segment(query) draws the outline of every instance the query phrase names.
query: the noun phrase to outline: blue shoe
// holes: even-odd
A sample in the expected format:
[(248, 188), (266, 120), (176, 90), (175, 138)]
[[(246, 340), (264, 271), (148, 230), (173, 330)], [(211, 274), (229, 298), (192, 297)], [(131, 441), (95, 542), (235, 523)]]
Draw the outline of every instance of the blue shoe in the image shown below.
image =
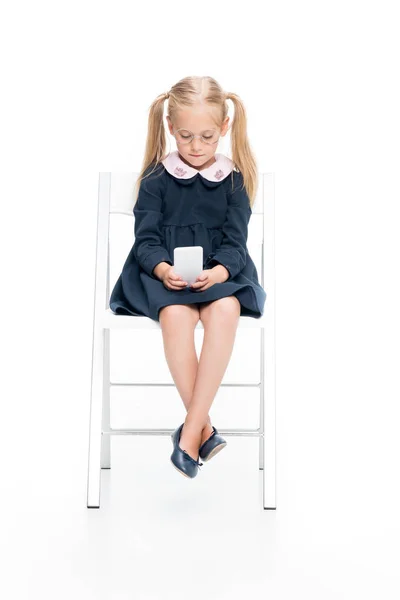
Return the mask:
[(175, 468), (185, 476), (193, 479), (197, 474), (202, 463), (190, 456), (186, 450), (182, 450), (179, 445), (182, 429), (185, 423), (182, 423), (173, 433), (171, 437), (172, 439), (174, 448), (170, 459)]
[(213, 425), (213, 432), (207, 440), (200, 446), (199, 451), (199, 457), (206, 462), (207, 461), (214, 456), (228, 444), (223, 437), (219, 434), (217, 429)]

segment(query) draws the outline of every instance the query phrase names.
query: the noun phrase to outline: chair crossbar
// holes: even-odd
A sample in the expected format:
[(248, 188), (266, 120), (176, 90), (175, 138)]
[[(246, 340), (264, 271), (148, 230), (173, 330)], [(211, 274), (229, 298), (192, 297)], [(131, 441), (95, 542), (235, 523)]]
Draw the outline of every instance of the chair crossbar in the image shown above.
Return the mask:
[[(140, 428), (125, 429), (123, 428), (111, 428), (111, 427), (102, 431), (103, 435), (171, 435), (175, 429)], [(244, 436), (257, 437), (264, 436), (264, 433), (259, 429), (228, 429), (218, 428), (218, 432), (222, 435), (233, 436)]]

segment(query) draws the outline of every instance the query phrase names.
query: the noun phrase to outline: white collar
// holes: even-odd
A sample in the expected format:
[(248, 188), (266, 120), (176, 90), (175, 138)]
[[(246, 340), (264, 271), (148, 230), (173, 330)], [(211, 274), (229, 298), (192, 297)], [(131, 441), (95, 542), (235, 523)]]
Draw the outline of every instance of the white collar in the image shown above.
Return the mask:
[(177, 150), (170, 153), (162, 162), (162, 163), (168, 172), (175, 177), (181, 179), (188, 179), (194, 177), (197, 173), (209, 181), (215, 182), (219, 182), (226, 178), (233, 170), (234, 166), (234, 162), (229, 158), (221, 153), (217, 153), (214, 155), (216, 162), (204, 169), (198, 170), (190, 166), (183, 162)]

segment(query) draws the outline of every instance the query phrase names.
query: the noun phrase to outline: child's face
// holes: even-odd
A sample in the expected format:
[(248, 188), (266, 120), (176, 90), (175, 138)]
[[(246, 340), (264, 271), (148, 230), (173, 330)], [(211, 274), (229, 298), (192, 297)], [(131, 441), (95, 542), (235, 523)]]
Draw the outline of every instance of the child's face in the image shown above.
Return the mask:
[[(210, 109), (201, 104), (196, 107), (178, 111), (173, 123), (168, 115), (166, 116), (170, 133), (173, 135), (174, 130), (185, 129), (191, 132), (195, 135), (199, 135), (208, 130), (212, 129), (217, 130), (221, 137), (225, 136), (228, 129), (229, 117), (226, 117), (221, 128), (217, 127), (214, 121), (211, 117)], [(198, 170), (206, 168), (215, 162), (214, 154), (215, 154), (219, 143), (210, 144), (206, 143), (199, 137), (195, 137), (191, 142), (184, 144), (177, 144), (178, 151), (182, 159), (188, 164)]]

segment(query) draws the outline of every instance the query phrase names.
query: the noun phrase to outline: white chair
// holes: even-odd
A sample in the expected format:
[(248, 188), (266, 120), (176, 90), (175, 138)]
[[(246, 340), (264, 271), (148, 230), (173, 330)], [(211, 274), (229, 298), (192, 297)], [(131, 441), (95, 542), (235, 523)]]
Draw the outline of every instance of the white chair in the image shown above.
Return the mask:
[[(144, 316), (116, 315), (109, 309), (110, 283), (110, 246), (109, 235), (110, 213), (122, 213), (134, 221), (133, 210), (133, 190), (138, 173), (117, 173), (101, 172), (99, 177), (95, 288), (93, 334), (89, 442), (87, 497), (87, 508), (100, 508), (101, 469), (109, 469), (111, 465), (110, 447), (111, 435), (170, 435), (173, 429), (111, 429), (110, 424), (110, 389), (113, 384), (110, 380), (110, 328), (126, 329), (161, 329), (160, 323)], [(274, 242), (274, 173), (260, 173), (259, 178), (259, 188), (249, 225), (248, 240), (249, 253), (257, 265), (257, 261), (251, 246), (259, 247), (261, 268), (257, 269), (261, 283), (267, 295), (263, 316), (258, 319), (246, 316), (240, 316), (238, 328), (260, 328), (260, 382), (255, 384), (221, 384), (221, 386), (256, 386), (260, 388), (259, 425), (257, 429), (218, 429), (222, 436), (259, 436), (259, 468), (262, 472), (263, 482), (263, 509), (276, 509), (276, 415), (275, 392), (275, 289)], [(145, 383), (129, 383), (124, 385), (168, 386), (174, 384)], [(195, 328), (202, 330), (203, 326), (200, 320)]]

